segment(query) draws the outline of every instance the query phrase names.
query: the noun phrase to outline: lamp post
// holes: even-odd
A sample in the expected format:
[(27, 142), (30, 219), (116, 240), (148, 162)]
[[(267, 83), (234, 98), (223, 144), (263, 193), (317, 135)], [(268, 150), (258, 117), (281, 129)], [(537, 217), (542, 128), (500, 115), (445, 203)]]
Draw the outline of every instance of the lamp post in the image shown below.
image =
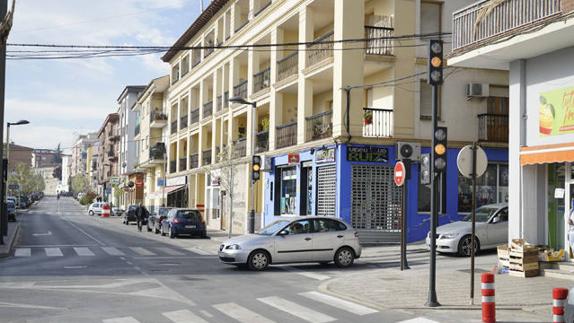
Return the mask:
[[(248, 223), (248, 227), (249, 233), (254, 233), (255, 229), (255, 191), (254, 193), (255, 185), (255, 181), (252, 177), (251, 184), (251, 209), (249, 214)], [(255, 148), (256, 132), (257, 134), (256, 127), (256, 115), (254, 114), (251, 121), (252, 129), (251, 151), (252, 161), (255, 154)], [(229, 99), (229, 102), (241, 104), (250, 105), (256, 110), (256, 102), (250, 102), (239, 96), (234, 96)]]

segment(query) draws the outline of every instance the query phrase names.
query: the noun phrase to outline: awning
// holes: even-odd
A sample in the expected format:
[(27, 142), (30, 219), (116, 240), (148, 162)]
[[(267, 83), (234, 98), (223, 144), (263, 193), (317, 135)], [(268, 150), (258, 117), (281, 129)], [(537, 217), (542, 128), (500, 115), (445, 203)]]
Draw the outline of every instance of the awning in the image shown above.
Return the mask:
[(184, 185), (179, 185), (175, 186), (170, 186), (163, 188), (164, 194), (169, 194), (184, 188), (186, 186)]
[(559, 144), (538, 146), (526, 147), (521, 147), (520, 158), (520, 162), (522, 166), (529, 165), (553, 163), (574, 162), (574, 143), (569, 143), (567, 144)]

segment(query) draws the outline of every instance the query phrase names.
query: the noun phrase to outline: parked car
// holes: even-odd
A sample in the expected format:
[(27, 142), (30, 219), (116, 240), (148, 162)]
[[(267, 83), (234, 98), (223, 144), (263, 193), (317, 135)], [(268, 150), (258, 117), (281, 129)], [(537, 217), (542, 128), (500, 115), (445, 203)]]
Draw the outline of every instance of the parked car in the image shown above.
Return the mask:
[(102, 214), (102, 207), (104, 203), (100, 202), (95, 202), (90, 205), (88, 209), (88, 213), (90, 216), (97, 215), (99, 215), (98, 216)]
[(219, 247), (219, 258), (223, 263), (241, 266), (246, 264), (250, 269), (259, 271), (264, 270), (271, 264), (286, 263), (317, 262), (321, 264), (327, 264), (333, 262), (340, 268), (349, 267), (361, 256), (362, 248), (358, 238), (358, 233), (349, 225), (338, 219), (321, 217), (306, 216), (294, 218), (283, 218), (270, 224), (256, 234), (245, 235), (227, 240)]
[(28, 196), (24, 195), (20, 195), (22, 196), (19, 196), (19, 204), (20, 208), (26, 208), (30, 207), (31, 203), (31, 201)]
[[(508, 207), (507, 203), (500, 203), (481, 206), (476, 211), (476, 224), (475, 249), (476, 251), (496, 248), (496, 246), (507, 242), (508, 238)], [(471, 224), (471, 213), (462, 220), (443, 225), (437, 228), (436, 251), (442, 253), (456, 253), (462, 256), (470, 256), (471, 252), (472, 235)], [(426, 239), (427, 247), (430, 247), (430, 233)]]
[(6, 199), (6, 201), (12, 201), (14, 203), (15, 207), (15, 208), (19, 208), (19, 199), (13, 196), (7, 196)]
[(136, 214), (138, 206), (139, 205), (133, 204), (131, 205), (129, 205), (127, 209), (123, 214), (122, 223), (129, 225), (129, 222), (137, 222), (137, 218)]
[(174, 208), (169, 211), (166, 218), (161, 223), (161, 227), (160, 232), (162, 236), (168, 234), (170, 238), (175, 238), (181, 235), (197, 236), (203, 238), (207, 237), (206, 230), (206, 226), (199, 210), (195, 209)]
[(168, 213), (172, 208), (170, 207), (160, 207), (157, 211), (153, 212), (149, 217), (147, 223), (147, 228), (148, 232), (154, 231), (153, 232), (157, 234), (161, 233), (160, 232), (161, 226), (162, 221), (166, 218)]
[(111, 212), (111, 216), (121, 216), (124, 212), (124, 210), (119, 207), (112, 207)]
[(16, 209), (14, 201), (10, 200), (7, 200), (6, 203), (7, 207), (8, 221), (16, 221)]

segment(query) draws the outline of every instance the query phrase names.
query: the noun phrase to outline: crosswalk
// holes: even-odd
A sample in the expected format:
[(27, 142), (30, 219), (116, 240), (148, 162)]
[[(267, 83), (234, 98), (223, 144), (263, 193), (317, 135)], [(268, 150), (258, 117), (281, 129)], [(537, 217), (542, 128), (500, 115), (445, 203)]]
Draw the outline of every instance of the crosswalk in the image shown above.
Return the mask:
[(217, 251), (209, 251), (198, 249), (181, 249), (165, 247), (126, 247), (122, 248), (106, 246), (103, 247), (95, 246), (86, 247), (82, 246), (75, 247), (71, 246), (61, 247), (19, 247), (14, 249), (14, 257), (34, 257), (38, 256), (53, 257), (62, 257), (70, 255), (81, 257), (112, 256), (123, 256), (146, 257), (158, 256), (171, 257), (196, 256), (213, 256), (217, 255)]

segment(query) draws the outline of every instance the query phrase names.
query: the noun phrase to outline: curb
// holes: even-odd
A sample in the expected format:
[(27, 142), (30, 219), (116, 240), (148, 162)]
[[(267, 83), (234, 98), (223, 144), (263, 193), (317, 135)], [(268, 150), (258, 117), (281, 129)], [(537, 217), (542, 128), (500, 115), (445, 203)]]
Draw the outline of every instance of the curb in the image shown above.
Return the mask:
[[(3, 245), (6, 247), (7, 245), (7, 251), (0, 253), (0, 258), (4, 258), (10, 256), (14, 247), (16, 243), (16, 241), (18, 241), (20, 237), (20, 224), (21, 223), (17, 222), (16, 227), (13, 234), (12, 233), (12, 238), (8, 243), (8, 244)], [(8, 240), (11, 237), (7, 237)]]

